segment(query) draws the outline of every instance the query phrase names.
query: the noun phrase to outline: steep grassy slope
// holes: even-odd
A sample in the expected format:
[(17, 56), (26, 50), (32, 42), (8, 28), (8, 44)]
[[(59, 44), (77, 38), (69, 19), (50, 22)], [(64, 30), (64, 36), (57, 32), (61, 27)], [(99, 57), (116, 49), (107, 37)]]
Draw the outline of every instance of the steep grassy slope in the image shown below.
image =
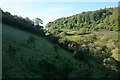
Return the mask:
[(97, 62), (93, 59), (90, 60), (87, 58), (89, 62), (82, 62), (77, 60), (73, 58), (73, 54), (64, 50), (61, 48), (56, 44), (54, 44), (48, 41), (43, 37), (41, 37), (38, 35), (27, 32), (22, 30), (16, 29), (12, 27), (7, 25), (3, 25), (3, 47), (2, 45), (3, 53), (3, 58), (2, 56), (3, 62), (2, 66), (3, 68), (3, 78), (67, 78), (109, 78), (116, 78), (118, 77), (117, 72), (113, 71), (110, 69), (108, 69), (101, 65), (102, 64), (94, 63)]
[[(24, 31), (16, 29), (6, 25), (3, 25), (3, 77), (18, 77), (16, 78), (23, 77), (40, 77), (46, 74), (46, 75), (49, 74), (47, 77), (50, 75), (52, 75), (52, 71), (49, 70), (55, 70), (54, 66), (55, 67), (56, 65), (59, 69), (60, 67), (62, 68), (67, 61), (70, 60), (70, 62), (75, 64), (76, 62), (77, 61), (72, 58), (73, 55), (66, 51), (60, 48), (60, 47), (49, 42), (43, 38), (37, 35), (35, 35), (31, 33)], [(36, 41), (32, 42), (29, 41), (30, 37), (35, 38), (33, 39)], [(47, 68), (49, 68), (50, 69), (46, 71)], [(54, 47), (57, 46), (57, 49)]]

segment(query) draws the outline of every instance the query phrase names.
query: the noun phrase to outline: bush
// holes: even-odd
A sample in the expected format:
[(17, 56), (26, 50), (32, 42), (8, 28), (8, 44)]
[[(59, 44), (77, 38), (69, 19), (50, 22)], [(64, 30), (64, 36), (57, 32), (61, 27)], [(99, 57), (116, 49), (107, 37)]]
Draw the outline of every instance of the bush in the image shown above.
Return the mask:
[(105, 58), (103, 61), (104, 65), (108, 66), (109, 68), (109, 66), (114, 65), (115, 61), (113, 58)]
[(79, 30), (79, 34), (85, 34), (86, 32), (86, 28), (82, 28)]
[(104, 36), (100, 38), (100, 40), (107, 41), (111, 38), (108, 38), (110, 37)]
[(116, 46), (114, 41), (112, 42), (108, 42), (106, 45), (108, 49), (108, 50), (112, 51), (111, 50), (115, 49)]
[(51, 35), (47, 37), (54, 43), (58, 43), (58, 40), (61, 38), (57, 36), (55, 36), (51, 34)]
[(112, 58), (113, 56), (116, 60), (120, 61), (120, 56), (118, 47), (116, 48), (115, 49), (111, 51), (112, 55)]

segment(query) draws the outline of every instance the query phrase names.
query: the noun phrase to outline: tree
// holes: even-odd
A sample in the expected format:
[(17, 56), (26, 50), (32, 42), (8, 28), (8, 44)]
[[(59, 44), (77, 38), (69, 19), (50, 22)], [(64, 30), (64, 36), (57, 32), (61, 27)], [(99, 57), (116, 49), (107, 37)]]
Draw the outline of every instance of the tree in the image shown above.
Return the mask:
[[(12, 13), (6, 12), (5, 12), (0, 9), (0, 12), (2, 12), (2, 23), (9, 25), (13, 27), (14, 27), (26, 30), (31, 32), (38, 33), (42, 35), (44, 35), (44, 33), (42, 29), (44, 29), (42, 28), (44, 27), (39, 25), (44, 23), (43, 22), (41, 19), (37, 18), (33, 21), (36, 21), (34, 22), (27, 17), (25, 18), (24, 18), (20, 16), (10, 14)], [(36, 26), (38, 27), (35, 27)]]
[(35, 18), (35, 25), (40, 26), (40, 24), (43, 24), (43, 21), (39, 18)]
[(28, 18), (30, 17), (26, 17), (25, 19), (28, 23), (33, 24), (35, 23), (33, 21)]

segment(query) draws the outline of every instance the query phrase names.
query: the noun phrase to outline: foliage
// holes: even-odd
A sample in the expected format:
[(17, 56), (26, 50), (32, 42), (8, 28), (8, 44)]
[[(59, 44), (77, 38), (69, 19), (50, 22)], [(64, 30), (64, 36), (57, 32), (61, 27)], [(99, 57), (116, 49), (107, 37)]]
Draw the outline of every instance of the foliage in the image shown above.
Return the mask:
[(35, 18), (35, 25), (41, 26), (39, 25), (44, 23), (43, 22), (40, 18)]
[(119, 31), (118, 26), (118, 19), (120, 19), (116, 16), (118, 16), (118, 10), (119, 8), (117, 7), (115, 8), (106, 8), (94, 11), (82, 12), (82, 13), (71, 16), (70, 17), (60, 18), (52, 22), (49, 22), (46, 26), (46, 28), (53, 29), (70, 29), (77, 30), (84, 27), (85, 29), (86, 27), (87, 31), (92, 31), (90, 30), (94, 31), (98, 31), (102, 29), (102, 30)]
[[(66, 78), (64, 79), (79, 78), (95, 78), (95, 75), (94, 70), (101, 75), (97, 75), (97, 79), (98, 77), (102, 78), (106, 78), (110, 77), (105, 75), (107, 74), (103, 71), (104, 72), (100, 72), (101, 70), (102, 69), (109, 73), (110, 71), (111, 73), (113, 72), (109, 70), (111, 69), (104, 68), (106, 67), (99, 68), (100, 65), (94, 66), (91, 64), (91, 66), (86, 62), (77, 60), (74, 58), (72, 53), (65, 50), (60, 47), (56, 44), (54, 44), (50, 42), (44, 38), (34, 34), (27, 32), (23, 30), (17, 29), (10, 26), (4, 25), (3, 30), (3, 66), (2, 64), (3, 73), (2, 77), (5, 78), (38, 78), (47, 79), (45, 78), (53, 79)], [(70, 42), (70, 47), (75, 47), (73, 46), (78, 45), (74, 42)], [(32, 44), (28, 43), (26, 43), (26, 40), (29, 40), (33, 42)], [(86, 58), (85, 59), (89, 61), (91, 59)], [(94, 61), (96, 60), (92, 60), (93, 64), (95, 64)], [(15, 32), (17, 34), (15, 34), (11, 32)], [(70, 41), (66, 41), (68, 45), (68, 43)], [(115, 71), (114, 72), (117, 76), (117, 74)], [(35, 43), (34, 41), (35, 38)], [(92, 74), (93, 76), (90, 75)], [(9, 32), (8, 30), (9, 28)], [(36, 43), (37, 41), (37, 45)], [(85, 57), (87, 57), (86, 55)], [(112, 76), (111, 74), (110, 76)], [(12, 53), (14, 54), (11, 54)]]
[[(119, 44), (118, 40), (114, 39), (111, 39), (111, 37), (106, 37), (106, 35), (98, 35), (90, 33), (87, 32), (91, 31), (95, 31), (93, 30), (99, 31), (100, 29), (113, 30), (117, 30), (117, 28), (112, 26), (116, 26), (116, 8), (111, 8), (105, 9), (107, 8), (99, 10), (86, 12), (65, 18), (61, 18), (52, 22), (48, 23), (45, 31), (46, 33), (46, 37), (41, 37), (37, 35), (30, 33), (20, 29), (24, 29), (29, 31), (32, 32), (36, 32), (40, 34), (44, 34), (42, 29), (38, 24), (35, 26), (33, 22), (28, 18), (24, 19), (17, 16), (13, 16), (8, 12), (3, 12), (3, 43), (3, 74), (3, 78), (14, 78), (12, 77), (18, 78), (22, 77), (23, 78), (40, 78), (44, 79), (48, 78), (52, 79), (59, 78), (71, 79), (72, 78), (118, 78), (118, 74), (120, 69), (120, 64), (119, 59), (117, 55), (119, 56), (118, 50)], [(79, 31), (80, 29), (80, 35), (76, 35), (77, 31)], [(73, 36), (69, 39), (68, 40), (68, 36)], [(12, 26), (4, 25), (4, 24), (8, 24)], [(115, 10), (115, 12), (112, 11)]]
[(86, 28), (80, 28), (79, 33), (80, 34), (85, 34), (86, 32)]
[[(38, 18), (37, 17), (35, 22), (37, 25), (34, 24), (34, 21), (30, 20), (28, 17), (24, 18), (20, 16), (15, 15), (11, 15), (9, 12), (5, 12), (2, 10), (0, 10), (1, 13), (2, 11), (2, 23), (5, 24), (12, 25), (10, 26), (14, 27), (26, 30), (32, 32), (37, 33), (41, 35), (44, 35), (43, 28), (43, 26), (39, 26), (40, 23), (42, 23), (42, 20)], [(36, 28), (36, 26), (37, 26), (37, 27)]]

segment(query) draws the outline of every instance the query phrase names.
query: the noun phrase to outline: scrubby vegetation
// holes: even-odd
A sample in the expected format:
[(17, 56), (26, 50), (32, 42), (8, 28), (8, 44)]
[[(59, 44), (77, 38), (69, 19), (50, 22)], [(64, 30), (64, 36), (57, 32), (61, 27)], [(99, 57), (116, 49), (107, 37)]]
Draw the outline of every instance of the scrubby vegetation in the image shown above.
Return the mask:
[[(83, 53), (82, 50), (78, 50), (77, 52), (74, 52), (74, 54), (63, 49), (56, 44), (54, 44), (50, 42), (44, 38), (39, 36), (22, 30), (16, 29), (12, 27), (7, 25), (3, 25), (3, 63), (2, 68), (3, 66), (3, 78), (36, 78), (47, 79), (45, 78), (54, 79), (59, 79), (63, 78), (67, 79), (76, 78), (117, 78), (119, 73), (111, 69), (104, 67), (102, 64), (98, 63), (94, 57), (92, 57), (88, 54)], [(70, 50), (72, 47), (72, 45), (77, 45), (72, 43), (68, 45)], [(109, 62), (109, 59), (105, 60), (104, 59), (105, 65), (110, 65), (106, 63)], [(61, 43), (62, 45), (62, 41), (61, 39)], [(80, 53), (82, 54), (77, 54)]]
[[(47, 79), (45, 78), (53, 79), (57, 78), (58, 79), (65, 78), (63, 79), (84, 78), (119, 78), (120, 68), (120, 61), (119, 48), (120, 44), (118, 39), (119, 35), (120, 34), (116, 34), (119, 29), (118, 30), (118, 25), (117, 10), (119, 8), (106, 8), (101, 10), (85, 12), (65, 18), (61, 18), (47, 24), (45, 29), (44, 30), (42, 26), (39, 25), (43, 23), (41, 19), (37, 18), (35, 19), (35, 23), (28, 18), (24, 19), (22, 17), (14, 16), (7, 12), (2, 11), (3, 15), (2, 20), (3, 18), (3, 47), (2, 45), (3, 53), (3, 66), (2, 64), (3, 70), (3, 78), (38, 78)], [(96, 33), (97, 30), (98, 32), (102, 31), (104, 30), (115, 34), (100, 34)], [(32, 34), (34, 33), (32, 32), (36, 33), (38, 34)], [(110, 31), (115, 31), (113, 32)], [(40, 35), (45, 35), (43, 36)]]
[(46, 32), (47, 32), (56, 38), (57, 37), (61, 38), (56, 41), (59, 45), (73, 53), (74, 53), (74, 57), (79, 60), (84, 62), (90, 58), (91, 57), (97, 59), (96, 62), (97, 62), (111, 69), (119, 72), (120, 68), (120, 54), (118, 49), (120, 45), (119, 40), (119, 26), (118, 26), (120, 22), (119, 23), (119, 18), (118, 11), (120, 10), (119, 7), (115, 7), (117, 8), (107, 8), (95, 11), (84, 12), (79, 14), (75, 15), (65, 18), (60, 18), (54, 21), (47, 24), (46, 27)]

